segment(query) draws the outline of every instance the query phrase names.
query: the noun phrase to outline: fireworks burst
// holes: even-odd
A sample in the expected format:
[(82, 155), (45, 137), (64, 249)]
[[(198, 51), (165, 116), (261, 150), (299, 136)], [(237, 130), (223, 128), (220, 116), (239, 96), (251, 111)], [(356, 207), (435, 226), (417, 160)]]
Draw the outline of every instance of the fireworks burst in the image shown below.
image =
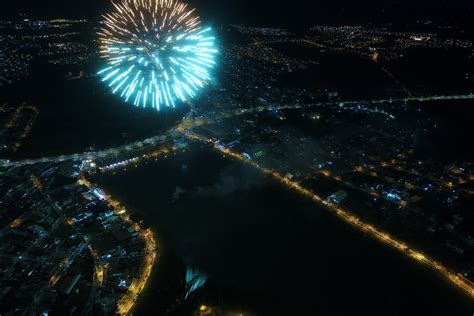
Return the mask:
[(109, 86), (114, 94), (118, 93), (127, 102), (132, 102), (135, 106), (150, 107), (160, 110), (164, 107), (174, 107), (178, 101), (184, 102), (196, 96), (197, 92), (211, 80), (210, 71), (215, 64), (214, 60), (217, 51), (214, 47), (214, 38), (211, 34), (211, 28), (202, 28), (199, 17), (195, 15), (195, 9), (189, 9), (186, 4), (173, 0), (120, 0), (120, 2), (112, 2), (115, 9), (104, 16), (103, 26), (98, 33), (101, 45), (101, 54), (107, 61), (107, 66), (98, 72), (102, 81)]

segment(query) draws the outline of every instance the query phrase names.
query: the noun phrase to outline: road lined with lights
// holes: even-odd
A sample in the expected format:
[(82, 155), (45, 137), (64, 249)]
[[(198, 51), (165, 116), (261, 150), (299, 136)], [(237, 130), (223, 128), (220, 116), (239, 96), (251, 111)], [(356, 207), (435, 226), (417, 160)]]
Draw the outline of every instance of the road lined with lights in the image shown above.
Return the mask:
[[(216, 113), (217, 115), (212, 118), (185, 118), (181, 123), (179, 129), (190, 129), (192, 128), (215, 123), (221, 120), (240, 116), (248, 114), (259, 113), (271, 110), (276, 111), (288, 110), (305, 109), (314, 107), (333, 106), (338, 106), (342, 107), (350, 105), (371, 104), (371, 105), (393, 103), (403, 103), (416, 101), (419, 102), (442, 101), (455, 100), (474, 100), (474, 93), (469, 94), (455, 95), (430, 96), (420, 97), (393, 98), (389, 99), (365, 100), (355, 100), (335, 102), (321, 102), (304, 104), (260, 106), (234, 110), (222, 113)], [(370, 109), (370, 113), (377, 113), (385, 116), (390, 119), (395, 119), (395, 117), (389, 113), (378, 109)]]
[(210, 139), (192, 132), (183, 130), (183, 134), (188, 138), (209, 144), (225, 155), (250, 165), (281, 183), (288, 188), (305, 196), (313, 201), (322, 205), (338, 217), (355, 228), (398, 250), (409, 257), (423, 264), (432, 268), (440, 273), (459, 288), (466, 292), (470, 297), (474, 298), (474, 283), (470, 281), (460, 274), (455, 273), (439, 262), (410, 247), (405, 243), (369, 224), (362, 221), (357, 217), (348, 211), (341, 208), (335, 204), (328, 201), (304, 187), (300, 183), (296, 182), (274, 170), (260, 166), (259, 164), (246, 158), (241, 154), (230, 149), (214, 146), (214, 142)]
[(139, 141), (123, 145), (117, 147), (109, 148), (99, 151), (95, 151), (48, 157), (33, 159), (27, 159), (16, 161), (4, 160), (0, 160), (0, 167), (19, 167), (28, 165), (32, 165), (40, 163), (59, 162), (63, 162), (73, 160), (94, 160), (110, 158), (118, 156), (122, 154), (130, 154), (136, 151), (145, 150), (149, 147), (153, 148), (153, 147), (164, 143), (172, 139), (172, 136), (176, 134), (177, 129), (173, 129), (163, 134)]
[[(128, 315), (136, 303), (137, 299), (144, 289), (151, 275), (151, 273), (158, 256), (157, 245), (153, 232), (149, 229), (144, 229), (137, 223), (130, 219), (127, 210), (123, 205), (123, 204), (113, 198), (102, 189), (101, 189), (106, 202), (109, 206), (113, 208), (116, 215), (129, 224), (136, 230), (145, 243), (145, 253), (144, 260), (141, 266), (139, 277), (133, 279), (127, 291), (117, 304), (117, 314), (122, 315)], [(96, 188), (98, 187), (81, 176), (79, 183), (86, 186), (90, 189)], [(100, 275), (101, 271), (96, 271), (97, 277), (103, 279), (103, 275)]]
[[(209, 144), (225, 155), (246, 163), (252, 166), (292, 190), (322, 205), (338, 217), (355, 228), (398, 250), (409, 257), (437, 271), (470, 296), (474, 298), (474, 284), (460, 274), (455, 273), (439, 262), (410, 247), (401, 241), (373, 226), (362, 221), (356, 216), (334, 204), (325, 200), (300, 184), (276, 171), (262, 166), (239, 153), (227, 148), (218, 148), (214, 146), (214, 141), (191, 131), (192, 128), (213, 123), (221, 119), (229, 118), (246, 114), (262, 112), (272, 110), (300, 109), (321, 106), (335, 106), (354, 105), (363, 103), (370, 104), (380, 104), (398, 102), (446, 100), (474, 99), (474, 94), (461, 95), (420, 97), (411, 97), (399, 99), (389, 99), (365, 101), (326, 102), (301, 105), (285, 105), (274, 107), (257, 107), (248, 109), (231, 111), (219, 114), (217, 118), (209, 120), (185, 118), (179, 126), (162, 135), (117, 147), (94, 152), (89, 152), (38, 159), (28, 159), (20, 161), (0, 161), (0, 167), (17, 167), (47, 162), (60, 162), (72, 160), (89, 160), (110, 159), (125, 154), (131, 156), (135, 152), (148, 153), (107, 165), (98, 168), (102, 171), (112, 171), (143, 160), (154, 159), (165, 156), (176, 148), (157, 149), (156, 147), (174, 139), (178, 136), (183, 135), (187, 138)], [(111, 207), (126, 221), (133, 226), (146, 243), (146, 253), (139, 277), (133, 280), (127, 292), (119, 302), (117, 306), (118, 313), (122, 315), (129, 314), (146, 285), (148, 281), (157, 258), (156, 243), (152, 231), (144, 229), (130, 219), (124, 211), (122, 204), (105, 194), (106, 200)], [(102, 283), (106, 267), (97, 267), (94, 277), (98, 284)], [(80, 182), (90, 188), (97, 187), (81, 177)], [(383, 111), (379, 113), (389, 115)]]
[[(363, 104), (376, 104), (401, 103), (414, 101), (421, 102), (437, 101), (458, 100), (474, 100), (474, 93), (469, 94), (415, 97), (369, 100), (330, 102), (325, 102), (305, 104), (270, 106), (262, 106), (244, 109), (240, 109), (222, 113), (217, 113), (217, 117), (210, 119), (202, 119), (184, 118), (177, 128), (174, 128), (163, 134), (135, 142), (104, 150), (87, 152), (33, 159), (27, 159), (16, 161), (0, 160), (0, 167), (17, 167), (49, 162), (62, 162), (72, 160), (94, 160), (115, 157), (121, 154), (129, 154), (139, 150), (147, 150), (148, 147), (153, 147), (163, 143), (173, 138), (180, 130), (193, 128), (214, 123), (220, 120), (253, 113), (257, 113), (272, 110), (284, 110), (301, 109), (324, 106), (337, 105), (341, 106)], [(395, 118), (388, 113), (375, 109), (373, 111), (387, 116), (392, 119)]]

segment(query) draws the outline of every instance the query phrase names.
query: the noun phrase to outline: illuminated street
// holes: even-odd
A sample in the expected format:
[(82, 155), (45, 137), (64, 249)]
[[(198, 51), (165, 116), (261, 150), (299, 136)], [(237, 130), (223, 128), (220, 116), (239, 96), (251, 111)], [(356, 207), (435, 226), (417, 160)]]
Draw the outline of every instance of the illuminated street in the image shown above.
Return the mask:
[[(406, 255), (434, 269), (442, 274), (469, 295), (474, 297), (474, 283), (466, 279), (462, 276), (451, 271), (440, 263), (411, 248), (403, 242), (397, 240), (388, 234), (379, 230), (371, 225), (363, 222), (356, 217), (332, 203), (324, 200), (299, 184), (273, 170), (260, 167), (259, 165), (250, 161), (240, 154), (227, 149), (219, 149), (223, 154), (238, 160), (249, 164), (258, 169), (262, 172), (270, 176), (290, 189), (294, 190), (303, 195), (309, 198), (316, 203), (322, 203), (329, 210), (347, 223), (360, 230), (361, 232), (369, 234), (380, 241), (400, 251)], [(207, 143), (211, 145), (213, 144), (212, 140), (204, 138), (196, 134), (183, 131), (187, 137)]]
[(471, 2), (386, 0), (376, 2), (337, 0), (331, 2), (234, 0), (120, 0), (68, 2), (57, 0), (5, 2), (0, 17), (0, 315), (167, 315), (171, 316), (380, 315), (472, 315), (474, 308), (474, 154), (471, 137), (474, 133), (474, 7)]

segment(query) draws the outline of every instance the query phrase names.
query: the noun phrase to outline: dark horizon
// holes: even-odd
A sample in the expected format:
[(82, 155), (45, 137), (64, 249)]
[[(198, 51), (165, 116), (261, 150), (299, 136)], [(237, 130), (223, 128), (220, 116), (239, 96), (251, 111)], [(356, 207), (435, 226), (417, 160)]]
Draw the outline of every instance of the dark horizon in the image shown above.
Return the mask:
[[(219, 1), (189, 0), (190, 4), (198, 9), (204, 19), (214, 24), (243, 24), (259, 26), (275, 26), (298, 27), (322, 24), (375, 24), (392, 23), (399, 24), (430, 20), (447, 23), (457, 22), (462, 24), (467, 23), (472, 23), (471, 18), (474, 9), (474, 5), (465, 1), (410, 1), (406, 0), (390, 1), (380, 1), (376, 3), (366, 0), (355, 2), (346, 0), (332, 1), (319, 1), (308, 4), (308, 1), (297, 0), (290, 3), (286, 1), (275, 1), (270, 4), (262, 1), (256, 3), (250, 0), (225, 0)], [(109, 7), (111, 2), (107, 0), (94, 1), (88, 0), (73, 3), (57, 0), (42, 0), (38, 1), (29, 0), (20, 2), (9, 2), (3, 9), (0, 17), (14, 19), (25, 13), (27, 18), (40, 19), (67, 18), (83, 18), (97, 20)]]

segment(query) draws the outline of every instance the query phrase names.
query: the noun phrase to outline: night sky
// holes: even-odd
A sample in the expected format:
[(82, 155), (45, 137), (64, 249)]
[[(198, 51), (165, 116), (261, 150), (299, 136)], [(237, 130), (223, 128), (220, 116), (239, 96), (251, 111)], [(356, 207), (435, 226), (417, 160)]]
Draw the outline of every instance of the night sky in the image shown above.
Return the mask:
[[(214, 23), (240, 23), (256, 25), (267, 25), (306, 26), (320, 24), (392, 22), (411, 21), (418, 19), (434, 18), (441, 16), (456, 19), (464, 17), (466, 20), (472, 17), (474, 1), (446, 0), (431, 1), (427, 0), (397, 0), (387, 1), (361, 0), (357, 1), (349, 0), (328, 0), (324, 1), (312, 0), (273, 1), (251, 0), (189, 0), (190, 3), (198, 8), (200, 13), (205, 19)], [(10, 1), (3, 3), (1, 12), (2, 18), (15, 16), (22, 11), (32, 18), (82, 17), (90, 19), (98, 18), (110, 4), (109, 0), (25, 0), (21, 1)]]

